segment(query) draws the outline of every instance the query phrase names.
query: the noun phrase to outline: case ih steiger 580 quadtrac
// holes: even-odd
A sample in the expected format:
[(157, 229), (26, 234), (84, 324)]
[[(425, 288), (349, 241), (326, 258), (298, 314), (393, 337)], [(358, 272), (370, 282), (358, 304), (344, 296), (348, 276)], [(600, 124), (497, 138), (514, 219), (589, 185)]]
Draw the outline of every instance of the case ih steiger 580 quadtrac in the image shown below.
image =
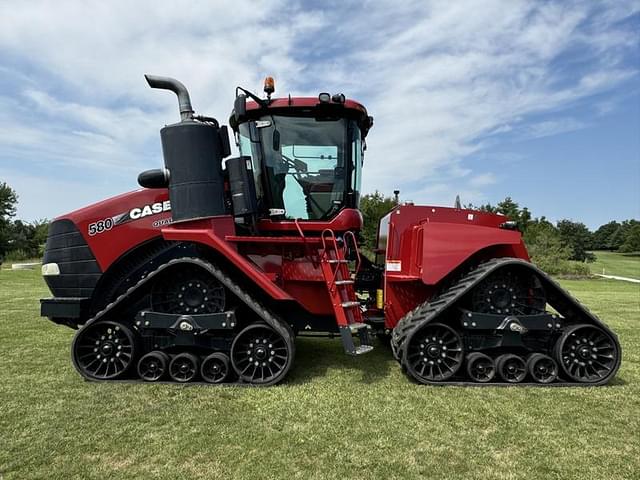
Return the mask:
[(51, 223), (43, 263), (43, 275), (54, 297), (42, 300), (42, 315), (78, 330), (72, 342), (72, 362), (81, 375), (90, 380), (135, 379), (271, 385), (283, 380), (293, 363), (296, 335), (339, 336), (349, 356), (371, 352), (373, 335), (390, 338), (392, 353), (410, 378), (426, 384), (604, 384), (614, 376), (620, 365), (621, 349), (615, 333), (530, 262), (520, 234), (506, 217), (472, 210), (407, 204), (397, 206), (379, 221), (375, 263), (359, 254), (357, 239), (363, 220), (358, 208), (365, 139), (373, 123), (364, 106), (341, 95), (322, 93), (316, 98), (272, 98), (273, 80), (267, 78), (264, 99), (238, 86), (230, 125), (241, 155), (230, 159), (229, 134), (214, 118), (195, 115), (185, 86), (171, 78), (146, 76), (149, 86), (176, 92), (182, 120), (161, 130), (165, 168), (141, 173), (138, 180), (142, 188), (59, 217)]

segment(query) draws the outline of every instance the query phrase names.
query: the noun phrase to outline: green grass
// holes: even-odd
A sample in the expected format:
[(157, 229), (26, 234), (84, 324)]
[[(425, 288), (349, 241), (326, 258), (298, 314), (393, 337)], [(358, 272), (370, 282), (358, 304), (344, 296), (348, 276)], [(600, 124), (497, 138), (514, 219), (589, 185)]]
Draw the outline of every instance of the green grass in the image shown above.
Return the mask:
[(622, 276), (636, 279), (640, 279), (640, 253), (630, 254), (625, 254), (613, 252), (601, 251), (595, 251), (596, 261), (590, 264), (591, 272), (595, 274), (602, 274), (604, 269), (604, 274), (611, 275)]
[(567, 479), (638, 478), (640, 470), (640, 288), (634, 284), (606, 280), (564, 281), (564, 285), (618, 332), (625, 352), (622, 367), (612, 386), (595, 388), (498, 388), (422, 387), (406, 380), (384, 346), (356, 360), (342, 354), (339, 341), (300, 339), (296, 364), (285, 383), (269, 389), (135, 384), (100, 384), (83, 382), (70, 365), (69, 347), (73, 332), (38, 317), (38, 299), (48, 293), (37, 271), (0, 271), (0, 479), (182, 478), (209, 479), (398, 478), (477, 479)]

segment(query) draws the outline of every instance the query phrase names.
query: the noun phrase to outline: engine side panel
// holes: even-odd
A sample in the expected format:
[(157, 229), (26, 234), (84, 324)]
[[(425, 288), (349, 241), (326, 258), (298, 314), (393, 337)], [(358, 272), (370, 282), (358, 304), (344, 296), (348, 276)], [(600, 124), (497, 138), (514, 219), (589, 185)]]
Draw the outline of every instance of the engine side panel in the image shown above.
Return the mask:
[(171, 223), (171, 214), (168, 193), (167, 189), (142, 189), (120, 195), (73, 212), (62, 217), (73, 222), (89, 247), (102, 271), (106, 271), (110, 265), (122, 255), (136, 246), (153, 238), (161, 236), (161, 227)]

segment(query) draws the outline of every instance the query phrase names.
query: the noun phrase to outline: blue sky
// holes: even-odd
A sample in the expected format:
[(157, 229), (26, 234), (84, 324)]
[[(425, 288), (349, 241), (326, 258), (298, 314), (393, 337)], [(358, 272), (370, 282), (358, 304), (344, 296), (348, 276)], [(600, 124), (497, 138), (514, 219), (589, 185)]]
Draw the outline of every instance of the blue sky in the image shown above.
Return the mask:
[(363, 188), (388, 194), (399, 187), (403, 199), (426, 204), (452, 205), (457, 193), (464, 203), (496, 202), (509, 195), (541, 217), (578, 219), (593, 228), (611, 219), (640, 218), (640, 1), (458, 1), (454, 2), (402, 1), (324, 2), (288, 2), (280, 0), (253, 2), (156, 1), (60, 2), (4, 0), (0, 7), (0, 179), (15, 187), (20, 197), (18, 215), (25, 220), (54, 216), (133, 188), (138, 171), (161, 166), (158, 128), (177, 119), (176, 99), (145, 86), (144, 72), (179, 77), (189, 88), (196, 111), (227, 121), (236, 84), (258, 90), (265, 74), (276, 77), (276, 94), (315, 95), (320, 91), (341, 92), (364, 103), (376, 120), (369, 137)]

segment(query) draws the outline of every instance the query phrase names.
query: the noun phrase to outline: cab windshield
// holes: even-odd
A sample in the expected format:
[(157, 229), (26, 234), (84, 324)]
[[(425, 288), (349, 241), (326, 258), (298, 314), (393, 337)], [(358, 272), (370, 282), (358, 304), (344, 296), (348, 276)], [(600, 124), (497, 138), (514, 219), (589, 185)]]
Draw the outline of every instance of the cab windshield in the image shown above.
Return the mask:
[[(269, 115), (256, 121), (240, 125), (240, 154), (252, 157), (257, 195), (263, 206), (270, 214), (292, 219), (320, 220), (332, 217), (344, 206), (357, 206), (362, 158), (362, 145), (360, 131), (355, 121), (342, 118), (330, 119)], [(250, 135), (250, 128), (254, 128), (254, 136)], [(252, 142), (250, 138), (259, 139), (259, 142)]]

